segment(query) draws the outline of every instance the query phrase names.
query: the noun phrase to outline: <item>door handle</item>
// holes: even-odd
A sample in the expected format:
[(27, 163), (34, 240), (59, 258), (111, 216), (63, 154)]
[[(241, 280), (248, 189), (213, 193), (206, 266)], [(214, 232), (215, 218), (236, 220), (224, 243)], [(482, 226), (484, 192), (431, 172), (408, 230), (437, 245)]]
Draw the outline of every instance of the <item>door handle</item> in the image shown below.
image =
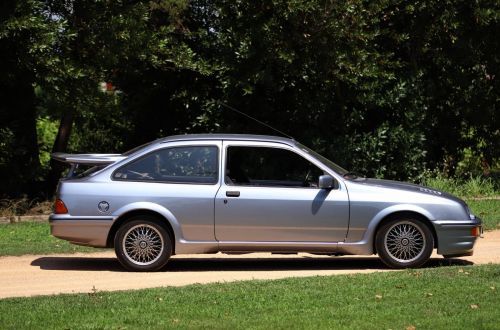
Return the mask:
[(229, 197), (239, 197), (240, 195), (240, 191), (226, 191), (226, 196)]

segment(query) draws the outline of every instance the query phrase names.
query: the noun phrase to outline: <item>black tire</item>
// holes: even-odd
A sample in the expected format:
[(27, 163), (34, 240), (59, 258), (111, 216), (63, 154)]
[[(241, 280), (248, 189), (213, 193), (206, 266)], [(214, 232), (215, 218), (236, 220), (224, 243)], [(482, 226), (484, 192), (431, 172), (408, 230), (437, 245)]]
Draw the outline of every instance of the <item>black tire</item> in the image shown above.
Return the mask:
[(432, 253), (434, 246), (434, 240), (432, 232), (426, 224), (421, 221), (410, 218), (403, 217), (390, 220), (385, 223), (378, 229), (375, 239), (375, 246), (378, 254), (382, 261), (388, 266), (392, 268), (413, 268), (420, 267), (428, 261)]
[(150, 216), (135, 216), (128, 221), (121, 225), (116, 234), (114, 240), (115, 253), (119, 261), (127, 270), (147, 272), (160, 270), (167, 263), (172, 253), (172, 241), (166, 229), (162, 226), (157, 218)]

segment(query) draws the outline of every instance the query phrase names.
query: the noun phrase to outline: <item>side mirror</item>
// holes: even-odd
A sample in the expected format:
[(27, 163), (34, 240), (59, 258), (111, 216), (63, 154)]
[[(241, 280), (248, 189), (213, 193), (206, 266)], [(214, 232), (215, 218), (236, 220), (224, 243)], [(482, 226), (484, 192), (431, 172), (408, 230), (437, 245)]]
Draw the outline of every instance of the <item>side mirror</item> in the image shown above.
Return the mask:
[(320, 189), (330, 189), (334, 188), (334, 180), (332, 176), (328, 175), (322, 175), (319, 177), (319, 181), (318, 186)]

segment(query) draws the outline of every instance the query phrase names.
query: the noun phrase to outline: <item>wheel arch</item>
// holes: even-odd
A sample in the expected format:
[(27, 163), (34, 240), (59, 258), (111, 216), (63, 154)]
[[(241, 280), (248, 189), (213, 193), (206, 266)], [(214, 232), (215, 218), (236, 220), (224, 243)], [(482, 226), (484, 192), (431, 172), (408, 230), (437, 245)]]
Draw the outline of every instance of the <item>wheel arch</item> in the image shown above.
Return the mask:
[(377, 234), (381, 226), (387, 222), (394, 219), (407, 217), (421, 222), (429, 228), (433, 236), (434, 244), (434, 248), (438, 248), (438, 239), (436, 231), (432, 222), (428, 217), (421, 213), (417, 211), (411, 210), (398, 210), (400, 211), (395, 211), (388, 214), (381, 218), (378, 222), (373, 233), (373, 238), (372, 242), (373, 248), (374, 253), (377, 253), (375, 241), (375, 237)]
[(171, 223), (164, 215), (156, 211), (149, 209), (141, 208), (143, 209), (136, 209), (130, 210), (120, 215), (113, 223), (110, 229), (108, 234), (106, 243), (106, 247), (110, 248), (114, 248), (114, 238), (118, 230), (121, 226), (132, 218), (139, 216), (144, 216), (146, 215), (155, 218), (157, 223), (165, 228), (170, 237), (172, 244), (172, 254), (175, 254), (176, 239), (176, 235)]

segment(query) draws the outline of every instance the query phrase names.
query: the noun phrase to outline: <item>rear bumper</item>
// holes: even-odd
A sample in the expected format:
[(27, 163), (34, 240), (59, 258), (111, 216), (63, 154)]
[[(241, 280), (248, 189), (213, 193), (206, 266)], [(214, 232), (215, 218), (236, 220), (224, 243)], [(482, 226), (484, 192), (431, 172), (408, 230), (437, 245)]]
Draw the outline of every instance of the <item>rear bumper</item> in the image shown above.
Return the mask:
[(433, 222), (437, 237), (438, 243), (437, 253), (448, 257), (471, 256), (473, 253), (474, 246), (478, 236), (475, 235), (474, 230), (475, 228), (479, 227), (479, 232), (482, 233), (482, 223), (481, 219), (477, 218), (473, 220), (463, 221), (455, 221), (447, 220), (435, 221)]
[(70, 242), (74, 244), (97, 247), (106, 247), (107, 239), (109, 232), (113, 222), (113, 218), (103, 218), (101, 217), (97, 219), (93, 218), (91, 219), (83, 218), (85, 219), (70, 217), (65, 217), (58, 215), (51, 215), (49, 218), (50, 229), (53, 236)]

